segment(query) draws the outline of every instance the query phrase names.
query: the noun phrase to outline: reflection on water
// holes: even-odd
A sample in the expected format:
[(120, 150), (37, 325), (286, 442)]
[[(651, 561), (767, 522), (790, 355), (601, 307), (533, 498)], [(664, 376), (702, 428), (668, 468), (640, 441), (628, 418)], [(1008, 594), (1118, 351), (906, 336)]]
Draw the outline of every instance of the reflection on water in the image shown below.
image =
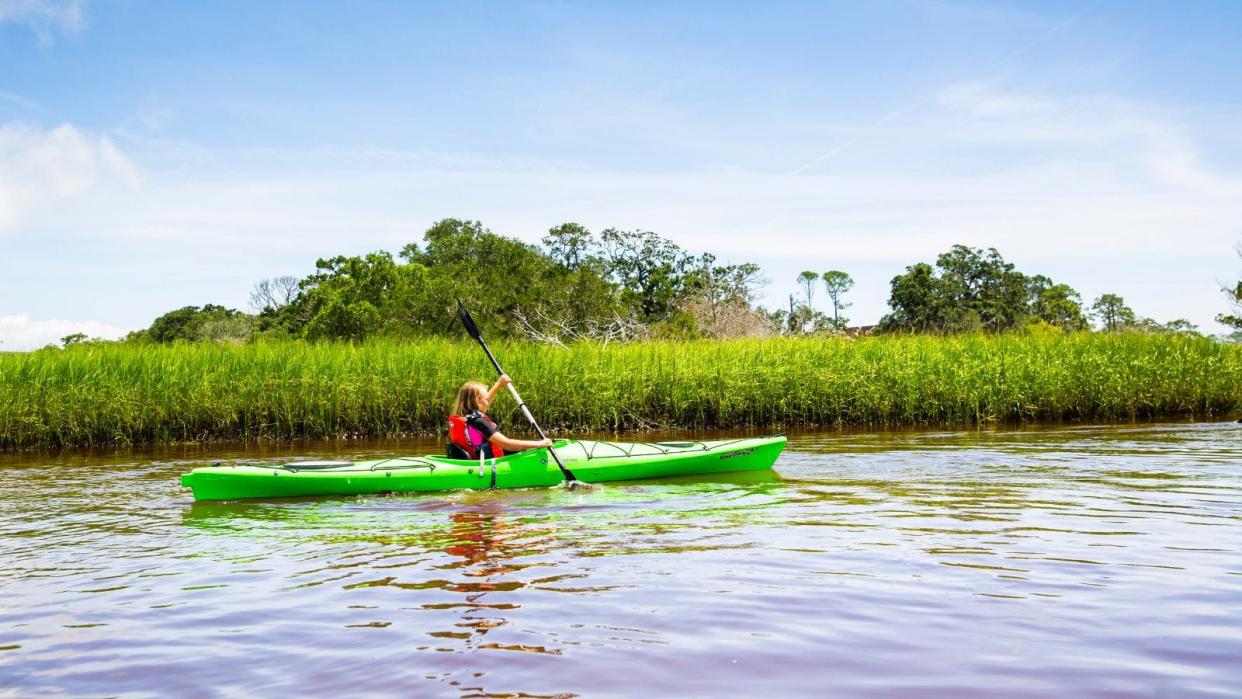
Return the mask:
[(1235, 694), (1242, 681), (1242, 426), (1222, 423), (951, 432), (815, 433), (793, 435), (774, 473), (752, 473), (610, 485), (586, 492), (548, 489), (193, 504), (175, 477), (196, 462), (288, 457), (349, 458), (436, 450), (432, 443), (316, 443), (261, 449), (177, 448), (138, 453), (0, 454), (0, 695), (241, 694), (483, 696), (790, 695), (1218, 696)]

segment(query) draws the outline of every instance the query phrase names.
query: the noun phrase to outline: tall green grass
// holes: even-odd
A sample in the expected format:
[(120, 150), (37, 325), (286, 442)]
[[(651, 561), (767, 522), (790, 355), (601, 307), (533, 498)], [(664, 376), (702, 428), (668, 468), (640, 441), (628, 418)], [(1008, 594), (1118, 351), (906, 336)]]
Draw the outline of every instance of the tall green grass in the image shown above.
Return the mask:
[[(721, 342), (667, 342), (563, 348), (526, 344), (501, 344), (494, 349), (545, 426), (557, 430), (625, 430), (655, 427), (781, 427), (819, 425), (924, 425), (1073, 420), (1103, 421), (1172, 416), (1220, 416), (1242, 408), (1242, 349), (1204, 339), (1176, 336), (1082, 334), (1047, 338), (1025, 336), (881, 337), (858, 339), (783, 338)], [(0, 356), (0, 448), (208, 440), (425, 434), (442, 432), (449, 402), (464, 379), (491, 380), (490, 367), (477, 345), (425, 339), (417, 342), (374, 341), (363, 345), (284, 343), (279, 344), (150, 346), (103, 344)], [(505, 419), (513, 404), (502, 397), (491, 413)]]

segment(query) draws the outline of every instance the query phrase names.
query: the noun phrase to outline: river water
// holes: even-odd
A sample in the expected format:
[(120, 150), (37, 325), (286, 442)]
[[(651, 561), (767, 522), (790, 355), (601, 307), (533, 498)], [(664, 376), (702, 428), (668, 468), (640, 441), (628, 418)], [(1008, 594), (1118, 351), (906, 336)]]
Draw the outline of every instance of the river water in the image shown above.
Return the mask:
[(277, 448), (174, 448), (149, 451), (0, 455), (0, 696), (664, 696), (1220, 697), (1242, 695), (1242, 424), (1212, 423), (962, 431), (794, 434), (773, 473), (606, 485), (593, 491), (537, 490), (195, 504), (176, 477), (197, 462), (299, 456), (342, 458), (438, 451), (432, 441), (315, 443)]

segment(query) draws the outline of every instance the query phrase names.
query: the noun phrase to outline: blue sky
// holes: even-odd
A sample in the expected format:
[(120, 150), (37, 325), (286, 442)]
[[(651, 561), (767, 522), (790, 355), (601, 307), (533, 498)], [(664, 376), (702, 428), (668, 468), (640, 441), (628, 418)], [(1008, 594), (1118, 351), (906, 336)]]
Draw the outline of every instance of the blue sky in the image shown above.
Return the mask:
[(316, 257), (398, 249), (443, 216), (479, 219), (493, 230), (534, 242), (559, 222), (656, 231), (692, 251), (761, 264), (770, 280), (762, 299), (773, 307), (795, 290), (799, 270), (843, 269), (857, 278), (850, 318), (871, 324), (885, 312), (890, 278), (956, 243), (997, 248), (1024, 273), (1043, 273), (1077, 288), (1088, 301), (1104, 292), (1121, 293), (1141, 316), (1188, 319), (1215, 333), (1214, 315), (1227, 309), (1217, 283), (1238, 279), (1242, 263), (1233, 249), (1242, 236), (1242, 3), (876, 1), (827, 3), (300, 3), (0, 0), (0, 350), (36, 347), (73, 331), (112, 337), (181, 305), (217, 303), (244, 308), (251, 285), (263, 277), (309, 273)]

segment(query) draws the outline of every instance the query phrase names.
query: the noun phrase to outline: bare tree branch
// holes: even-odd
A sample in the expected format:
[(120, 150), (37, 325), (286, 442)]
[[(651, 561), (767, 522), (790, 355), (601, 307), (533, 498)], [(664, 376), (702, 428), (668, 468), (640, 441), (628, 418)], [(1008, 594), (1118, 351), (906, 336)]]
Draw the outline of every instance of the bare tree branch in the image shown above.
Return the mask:
[(250, 294), (250, 307), (258, 313), (268, 309), (276, 311), (292, 303), (300, 294), (299, 280), (293, 276), (287, 275), (273, 278), (260, 280), (255, 285)]
[(634, 318), (621, 316), (614, 313), (611, 318), (599, 319), (591, 319), (579, 322), (573, 322), (552, 316), (544, 308), (536, 308), (531, 314), (519, 308), (512, 311), (521, 331), (527, 338), (535, 341), (565, 347), (569, 342), (588, 341), (602, 342), (605, 346), (611, 342), (631, 342), (649, 336), (649, 329)]

